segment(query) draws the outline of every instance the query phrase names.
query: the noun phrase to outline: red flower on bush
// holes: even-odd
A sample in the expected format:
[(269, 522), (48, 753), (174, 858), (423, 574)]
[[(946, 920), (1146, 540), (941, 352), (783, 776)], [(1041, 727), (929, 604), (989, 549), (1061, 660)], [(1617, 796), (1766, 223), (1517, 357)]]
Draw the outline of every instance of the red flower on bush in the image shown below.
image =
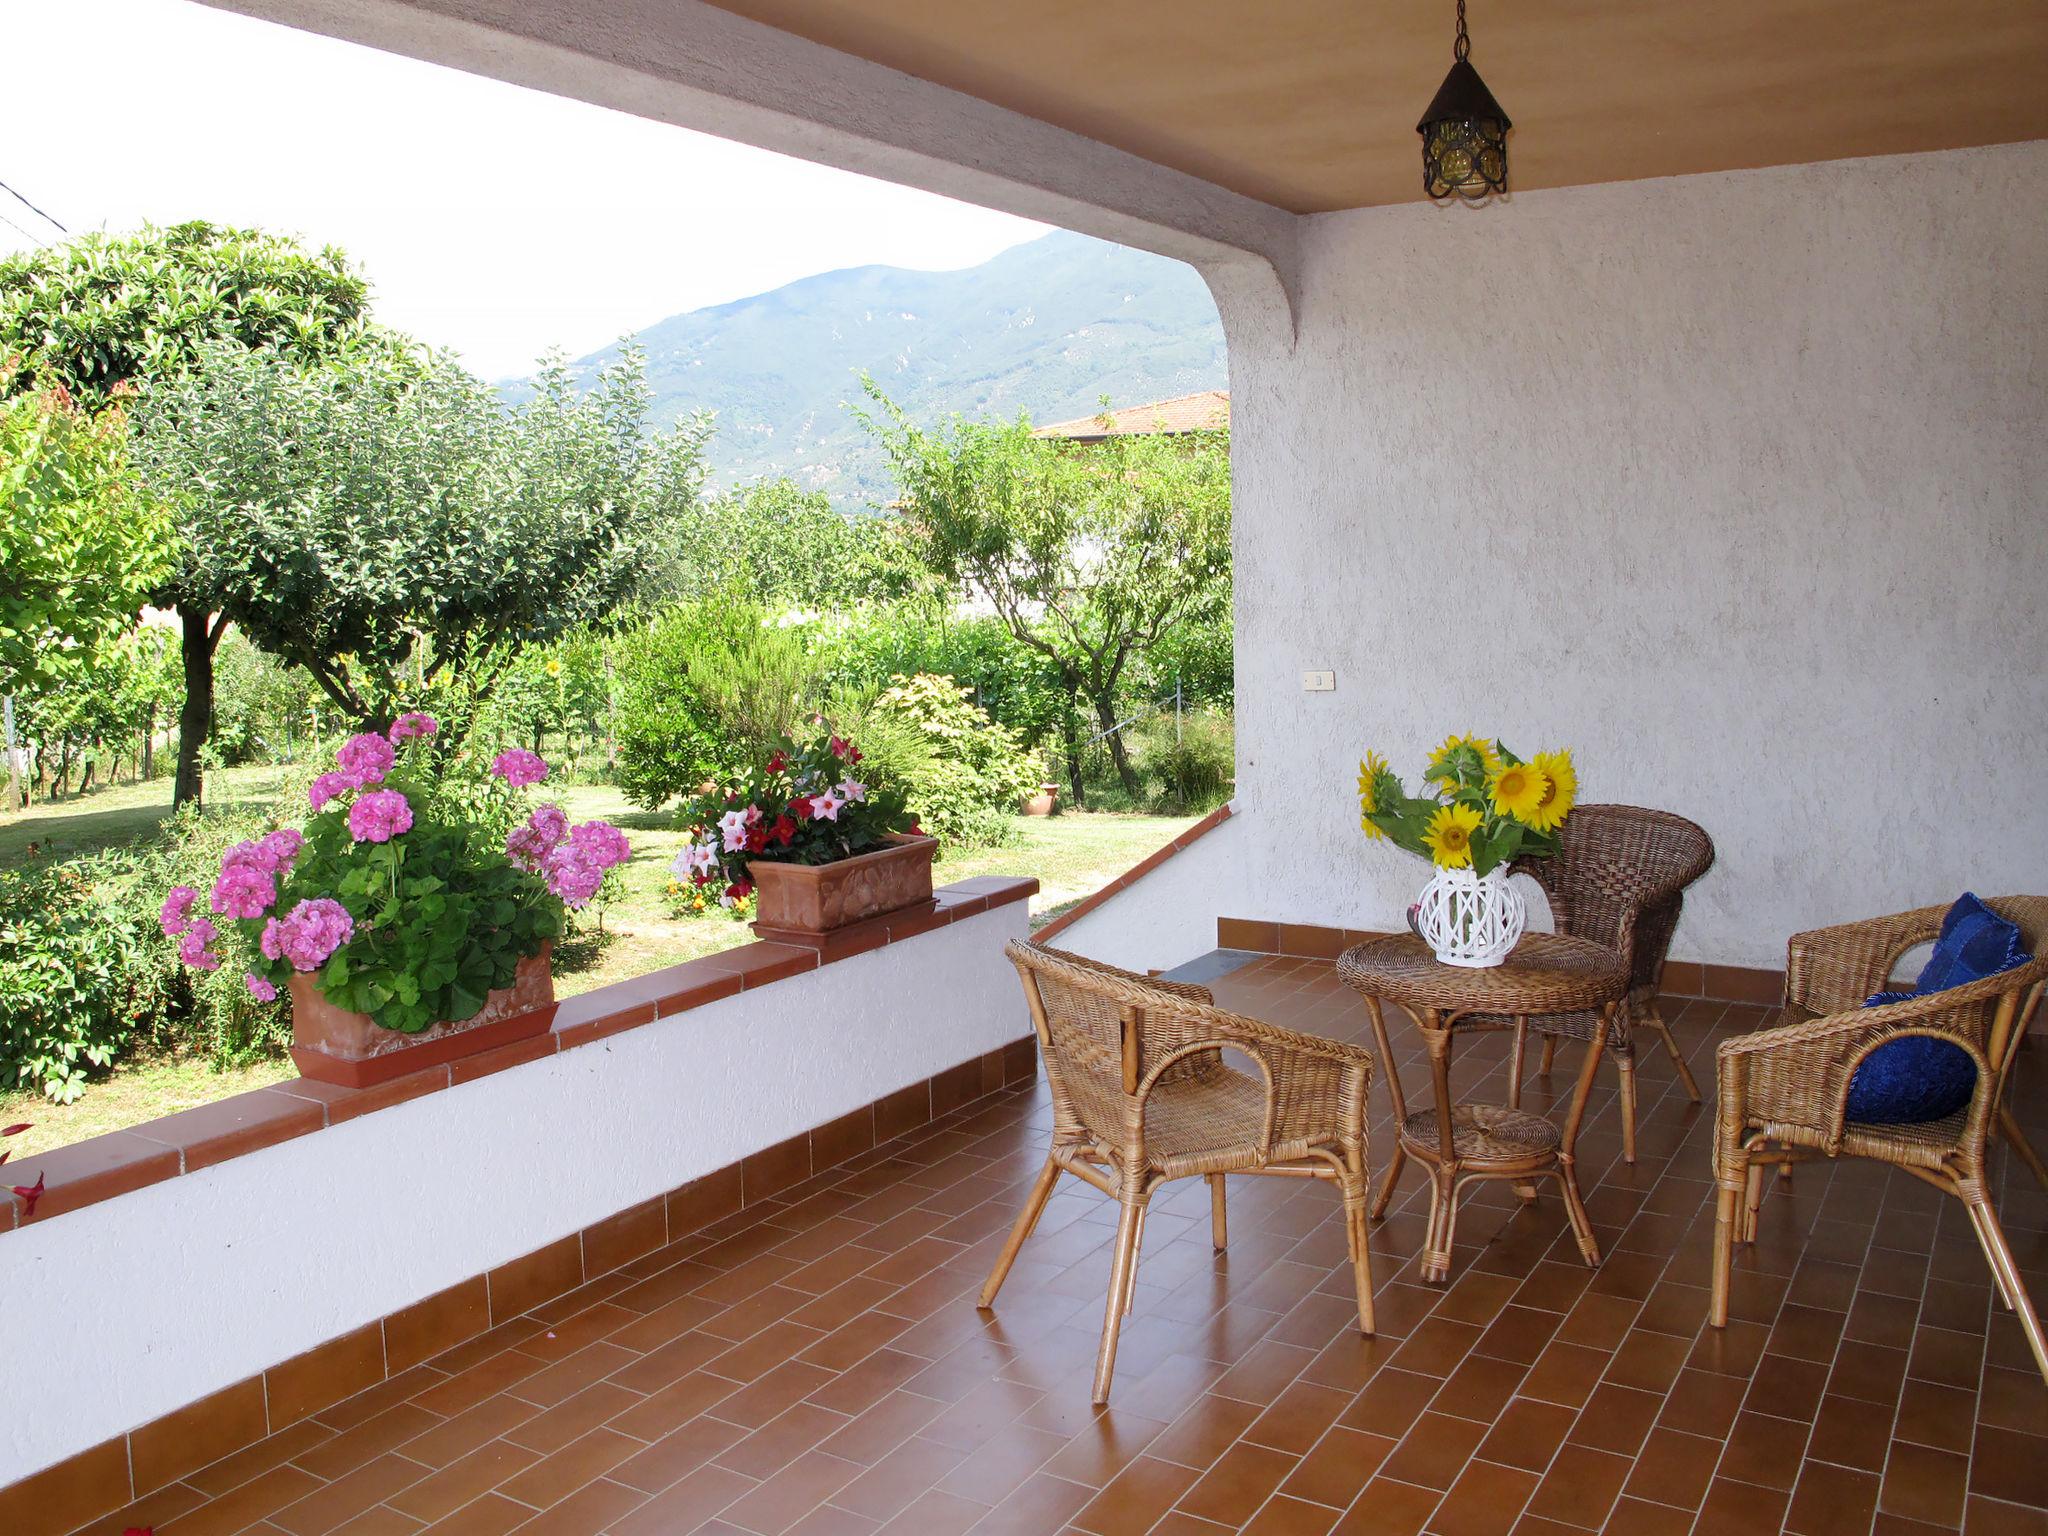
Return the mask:
[(766, 771), (771, 774), (777, 774), (783, 772), (786, 766), (786, 759), (783, 753), (776, 751), (769, 759), (766, 765)]
[(798, 825), (789, 815), (785, 814), (777, 817), (768, 831), (768, 838), (785, 847), (791, 845)]
[(799, 796), (789, 801), (788, 812), (799, 822), (810, 819), (812, 812), (811, 798), (807, 796)]

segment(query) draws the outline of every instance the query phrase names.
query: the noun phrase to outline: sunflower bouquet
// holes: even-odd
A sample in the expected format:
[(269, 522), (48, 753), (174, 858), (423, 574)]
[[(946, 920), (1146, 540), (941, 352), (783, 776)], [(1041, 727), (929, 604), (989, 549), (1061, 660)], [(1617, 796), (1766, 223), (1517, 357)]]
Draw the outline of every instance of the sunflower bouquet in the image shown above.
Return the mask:
[(1358, 788), (1362, 830), (1369, 839), (1390, 839), (1399, 847), (1431, 859), (1439, 869), (1468, 869), (1480, 877), (1522, 855), (1548, 856), (1557, 853), (1556, 831), (1573, 807), (1577, 785), (1569, 750), (1536, 754), (1525, 762), (1499, 741), (1453, 734), (1426, 763), (1422, 795), (1410, 796), (1382, 756), (1369, 750), (1359, 767)]

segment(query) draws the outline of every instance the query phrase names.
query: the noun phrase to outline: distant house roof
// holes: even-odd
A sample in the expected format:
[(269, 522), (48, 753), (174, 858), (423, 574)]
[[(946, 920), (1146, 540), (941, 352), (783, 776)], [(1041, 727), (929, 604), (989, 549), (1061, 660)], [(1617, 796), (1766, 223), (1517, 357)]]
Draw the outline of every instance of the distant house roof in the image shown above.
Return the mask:
[(1169, 435), (1209, 429), (1228, 429), (1230, 422), (1228, 391), (1209, 390), (1157, 402), (1111, 411), (1106, 421), (1101, 414), (1045, 426), (1037, 429), (1034, 435), (1041, 438), (1064, 438), (1079, 441), (1098, 441), (1113, 435)]

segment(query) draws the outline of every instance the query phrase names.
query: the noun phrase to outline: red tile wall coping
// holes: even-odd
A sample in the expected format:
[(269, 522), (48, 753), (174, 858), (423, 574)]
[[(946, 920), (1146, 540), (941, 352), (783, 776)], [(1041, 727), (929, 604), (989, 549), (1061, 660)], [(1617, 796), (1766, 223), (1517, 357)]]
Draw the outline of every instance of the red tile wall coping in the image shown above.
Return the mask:
[[(1218, 918), (1218, 947), (1312, 958), (1335, 959), (1346, 947), (1384, 934), (1376, 931), (1231, 918)], [(1661, 990), (1666, 995), (1776, 1007), (1783, 999), (1784, 973), (1780, 971), (1673, 960), (1666, 963)]]
[(1234, 804), (1227, 803), (1220, 806), (1165, 845), (1071, 907), (1035, 932), (1034, 937), (1041, 941), (1049, 941), (1064, 930), (1152, 872), (1169, 859), (1220, 825), (1234, 814)]
[(1026, 900), (1040, 888), (1034, 878), (975, 877), (936, 890), (937, 906), (900, 917), (884, 914), (804, 944), (755, 942), (547, 1005), (549, 1028), (536, 1036), (357, 1090), (300, 1078), (243, 1093), (10, 1163), (11, 1183), (33, 1184), (40, 1175), (46, 1187), (31, 1216), (22, 1215), (25, 1202), (10, 1196), (0, 1203), (0, 1234), (418, 1097), (582, 1045), (1007, 905)]
[[(8, 1536), (62, 1536), (207, 1466), (640, 1258), (1036, 1074), (1036, 1041), (1028, 1034), (790, 1139), (620, 1212), (544, 1247), (470, 1278), (0, 1489), (0, 1532)], [(1002, 901), (1017, 899), (999, 891), (978, 891)]]

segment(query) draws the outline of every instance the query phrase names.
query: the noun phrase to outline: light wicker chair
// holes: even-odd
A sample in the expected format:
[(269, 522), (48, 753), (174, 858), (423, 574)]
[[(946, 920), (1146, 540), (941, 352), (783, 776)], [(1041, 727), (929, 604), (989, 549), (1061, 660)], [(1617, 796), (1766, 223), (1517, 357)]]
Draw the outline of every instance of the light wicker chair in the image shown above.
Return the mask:
[[(1644, 1030), (1660, 1038), (1690, 1099), (1700, 1102), (1700, 1091), (1656, 1003), (1662, 972), (1686, 891), (1713, 863), (1714, 845), (1702, 827), (1671, 813), (1625, 805), (1589, 804), (1575, 808), (1560, 827), (1560, 850), (1554, 857), (1518, 859), (1512, 867), (1537, 879), (1549, 901), (1556, 931), (1621, 951), (1630, 959), (1630, 989), (1605, 1048), (1618, 1067), (1625, 1162), (1636, 1160), (1635, 1031)], [(1531, 1018), (1518, 1030), (1511, 1057), (1510, 1104), (1519, 1107), (1526, 1033), (1545, 1039), (1540, 1071), (1549, 1074), (1559, 1038), (1589, 1041), (1599, 1019), (1592, 1012)]]
[[(2048, 1380), (2048, 1347), (1990, 1199), (1985, 1170), (1986, 1138), (1998, 1114), (2013, 1058), (2048, 982), (2048, 897), (2007, 897), (1987, 903), (2020, 927), (2036, 960), (1983, 980), (1883, 1006), (1863, 1008), (1864, 999), (1887, 987), (1895, 965), (1906, 951), (1937, 936), (1947, 908), (1940, 906), (1799, 934), (1788, 945), (1785, 1006), (1776, 1025), (1722, 1043), (1717, 1052), (1718, 1104), (1714, 1167), (1718, 1187), (1710, 1321), (1726, 1326), (1734, 1244), (1754, 1240), (1767, 1167), (1820, 1157), (1863, 1156), (1896, 1166), (1963, 1201), (2006, 1306), (2016, 1312), (2044, 1378)], [(1875, 1125), (1844, 1122), (1846, 1099), (1856, 1068), (1871, 1051), (1891, 1039), (1915, 1034), (1950, 1040), (1968, 1053), (1978, 1069), (1970, 1105), (1937, 1122)]]
[[(1015, 941), (1006, 948), (1023, 981), (1052, 1096), (1054, 1121), (1049, 1155), (979, 1298), (990, 1308), (1063, 1170), (1118, 1199), (1121, 1206), (1092, 1401), (1107, 1401), (1121, 1322), (1131, 1306), (1147, 1205), (1160, 1186), (1176, 1178), (1205, 1177), (1210, 1187), (1213, 1243), (1220, 1252), (1227, 1240), (1223, 1175), (1235, 1173), (1324, 1178), (1341, 1190), (1361, 1333), (1374, 1332), (1366, 1215), (1369, 1189), (1365, 1121), (1374, 1057), (1362, 1048), (1299, 1033), (1217, 1009), (1207, 988), (1149, 979), (1029, 942)], [(1227, 1065), (1225, 1048), (1249, 1058), (1257, 1075)]]

